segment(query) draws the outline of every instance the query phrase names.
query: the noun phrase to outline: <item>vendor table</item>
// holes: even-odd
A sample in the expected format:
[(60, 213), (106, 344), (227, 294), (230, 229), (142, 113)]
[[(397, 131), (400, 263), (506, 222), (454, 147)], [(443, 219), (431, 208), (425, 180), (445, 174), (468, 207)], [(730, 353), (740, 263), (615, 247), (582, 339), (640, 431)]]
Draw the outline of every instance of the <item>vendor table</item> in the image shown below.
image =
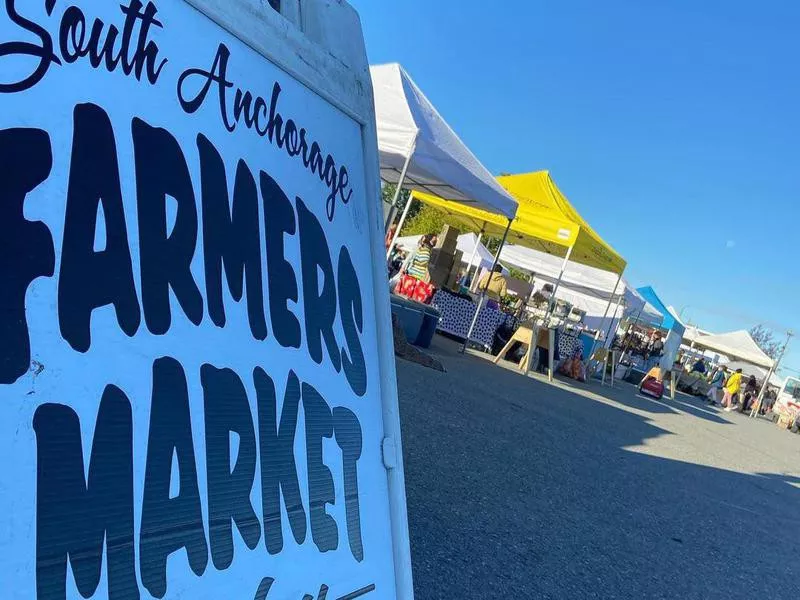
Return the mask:
[[(468, 299), (440, 289), (433, 296), (431, 303), (441, 314), (437, 330), (462, 338), (466, 338), (476, 310), (476, 304)], [(487, 350), (491, 349), (497, 329), (508, 320), (514, 319), (502, 311), (483, 305), (471, 336), (471, 340), (479, 343)]]

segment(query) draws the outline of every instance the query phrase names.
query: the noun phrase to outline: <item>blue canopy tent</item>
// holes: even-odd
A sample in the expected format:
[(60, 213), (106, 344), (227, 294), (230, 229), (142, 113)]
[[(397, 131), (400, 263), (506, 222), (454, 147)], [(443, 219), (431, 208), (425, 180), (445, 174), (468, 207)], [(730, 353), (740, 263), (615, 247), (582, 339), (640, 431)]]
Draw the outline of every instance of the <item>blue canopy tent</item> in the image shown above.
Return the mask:
[(651, 286), (645, 286), (637, 289), (640, 295), (660, 312), (664, 316), (660, 327), (669, 331), (667, 337), (664, 341), (664, 351), (661, 363), (662, 370), (671, 368), (679, 350), (684, 333), (686, 327), (668, 306), (664, 304)]

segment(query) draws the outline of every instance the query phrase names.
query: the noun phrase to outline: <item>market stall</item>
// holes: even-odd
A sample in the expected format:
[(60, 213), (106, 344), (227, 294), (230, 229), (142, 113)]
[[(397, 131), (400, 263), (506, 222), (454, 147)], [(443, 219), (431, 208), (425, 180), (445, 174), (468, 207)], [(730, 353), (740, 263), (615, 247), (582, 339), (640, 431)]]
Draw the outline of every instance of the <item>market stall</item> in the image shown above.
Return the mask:
[[(431, 304), (438, 310), (441, 316), (437, 327), (439, 331), (464, 339), (466, 338), (471, 324), (475, 318), (477, 304), (468, 294), (458, 294), (442, 288), (434, 294)], [(495, 335), (499, 327), (506, 325), (513, 327), (516, 319), (510, 314), (498, 308), (483, 303), (474, 328), (471, 339), (480, 345), (484, 350), (489, 351), (492, 347)]]
[[(503, 188), (458, 137), (403, 68), (397, 63), (370, 67), (374, 96), (381, 178), (383, 182), (396, 184), (397, 188), (386, 222), (387, 231), (395, 219), (394, 209), (402, 189), (435, 193), (454, 205), (463, 205), (480, 209), (508, 226), (516, 213), (517, 203)], [(393, 312), (400, 320), (409, 321), (411, 315), (425, 311), (421, 305), (413, 309), (405, 302), (393, 302)], [(409, 200), (387, 243), (387, 262), (411, 205)], [(426, 294), (416, 294), (412, 289), (410, 300), (429, 299)]]
[[(583, 219), (557, 187), (547, 171), (499, 177), (498, 181), (520, 204), (509, 230), (506, 223), (496, 216), (471, 206), (457, 205), (433, 194), (414, 192), (413, 197), (438, 208), (454, 219), (470, 228), (492, 236), (504, 231), (504, 241), (528, 248), (539, 250), (556, 258), (560, 263), (554, 282), (554, 292), (543, 317), (537, 326), (551, 326), (551, 315), (556, 305), (556, 293), (569, 264), (580, 264), (611, 272), (611, 277), (619, 282), (626, 263)], [(610, 310), (612, 297), (606, 301), (605, 314)], [(501, 243), (500, 250), (501, 255), (505, 244)]]

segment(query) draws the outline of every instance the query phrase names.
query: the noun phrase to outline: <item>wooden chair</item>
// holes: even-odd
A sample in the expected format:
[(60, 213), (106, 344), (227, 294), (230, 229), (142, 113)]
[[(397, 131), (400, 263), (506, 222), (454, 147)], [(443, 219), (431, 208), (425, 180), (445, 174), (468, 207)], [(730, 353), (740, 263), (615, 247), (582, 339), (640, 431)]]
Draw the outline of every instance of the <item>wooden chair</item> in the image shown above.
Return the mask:
[[(545, 329), (539, 326), (535, 326), (532, 330), (530, 327), (520, 326), (507, 343), (493, 360), (494, 364), (496, 364), (505, 357), (515, 342), (519, 342), (527, 346), (525, 354), (518, 364), (520, 370), (526, 373), (530, 370), (530, 365), (532, 358), (533, 352), (537, 346), (548, 349), (549, 359), (548, 377), (549, 381), (553, 381), (553, 368), (555, 348), (555, 329)], [(537, 343), (533, 344), (534, 335), (536, 335)]]

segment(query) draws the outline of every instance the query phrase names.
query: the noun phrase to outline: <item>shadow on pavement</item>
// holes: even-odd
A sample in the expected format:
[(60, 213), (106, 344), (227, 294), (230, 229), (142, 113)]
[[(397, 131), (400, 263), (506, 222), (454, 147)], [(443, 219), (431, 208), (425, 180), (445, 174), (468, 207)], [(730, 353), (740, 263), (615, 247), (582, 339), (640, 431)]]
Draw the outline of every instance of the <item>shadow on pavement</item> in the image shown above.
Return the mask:
[[(437, 373), (398, 360), (398, 372), (415, 589), (419, 599), (554, 598), (795, 598), (796, 586), (785, 584), (788, 573), (798, 573), (800, 521), (794, 517), (800, 497), (795, 476), (752, 475), (648, 455), (631, 449), (672, 433), (653, 424), (653, 419), (669, 413), (708, 420), (711, 427), (728, 422), (683, 398), (675, 405), (635, 398), (628, 389), (595, 400), (562, 385), (549, 385), (466, 354), (439, 341), (433, 350), (444, 363), (449, 373)], [(651, 413), (652, 419), (624, 408)], [(606, 395), (608, 388), (591, 388)]]

